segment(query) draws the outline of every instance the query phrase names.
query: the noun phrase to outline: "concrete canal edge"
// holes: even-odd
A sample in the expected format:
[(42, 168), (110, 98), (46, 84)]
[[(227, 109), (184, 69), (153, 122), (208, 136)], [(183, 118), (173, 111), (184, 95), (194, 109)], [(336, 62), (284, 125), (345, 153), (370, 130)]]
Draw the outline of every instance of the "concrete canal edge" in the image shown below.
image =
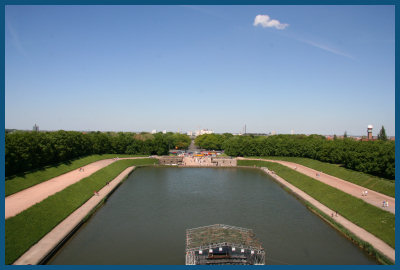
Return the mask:
[[(33, 265), (40, 264), (48, 260), (62, 245), (103, 203), (127, 177), (135, 168), (135, 165), (126, 169), (101, 189), (98, 196), (94, 196), (76, 210), (59, 224), (13, 263), (13, 265)], [(279, 184), (298, 198), (305, 203), (308, 208), (332, 226), (365, 249), (372, 247), (376, 252), (378, 261), (381, 256), (381, 262), (395, 262), (395, 250), (384, 242), (365, 230), (340, 216), (334, 218), (330, 218), (330, 214), (335, 212), (317, 201), (307, 194), (264, 167), (254, 167), (260, 169), (269, 175)], [(246, 168), (255, 168), (247, 166), (236, 166)]]
[[(376, 250), (378, 254), (382, 257), (386, 257), (387, 260), (395, 264), (395, 250), (383, 241), (367, 231), (351, 222), (340, 215), (330, 218), (330, 214), (335, 213), (335, 210), (330, 209), (301, 190), (291, 184), (279, 176), (269, 170), (265, 167), (259, 168), (270, 176), (281, 185), (286, 188), (297, 197), (304, 201), (309, 208), (332, 226), (339, 230), (340, 225), (342, 227), (353, 235), (359, 239), (351, 239), (360, 242), (356, 240), (360, 240), (364, 242), (364, 247), (369, 246)], [(385, 262), (385, 258), (381, 258), (381, 262)], [(347, 238), (350, 236), (345, 234)]]
[(60, 223), (48, 233), (39, 241), (13, 263), (13, 265), (37, 265), (48, 259), (48, 257), (64, 243), (87, 219), (88, 216), (93, 213), (95, 209), (105, 201), (105, 200), (135, 168), (135, 166), (131, 166), (126, 169), (101, 189), (98, 191), (98, 195), (94, 195), (86, 202)]

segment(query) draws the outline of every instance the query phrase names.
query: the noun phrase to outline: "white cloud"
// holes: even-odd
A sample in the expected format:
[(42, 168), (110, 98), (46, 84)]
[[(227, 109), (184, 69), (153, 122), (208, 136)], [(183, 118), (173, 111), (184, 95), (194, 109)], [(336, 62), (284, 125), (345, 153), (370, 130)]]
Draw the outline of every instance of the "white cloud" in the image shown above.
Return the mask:
[(20, 41), (18, 33), (11, 24), (11, 22), (7, 19), (6, 18), (5, 25), (6, 23), (6, 28), (8, 31), (10, 35), (11, 39), (11, 41), (13, 44), (22, 55), (27, 56), (26, 52), (23, 46), (21, 41)]
[(271, 27), (275, 28), (279, 30), (282, 30), (289, 26), (289, 24), (283, 24), (278, 21), (279, 20), (272, 19), (267, 15), (257, 15), (254, 20), (254, 21), (253, 25), (256, 26), (260, 25), (265, 28), (267, 27)]

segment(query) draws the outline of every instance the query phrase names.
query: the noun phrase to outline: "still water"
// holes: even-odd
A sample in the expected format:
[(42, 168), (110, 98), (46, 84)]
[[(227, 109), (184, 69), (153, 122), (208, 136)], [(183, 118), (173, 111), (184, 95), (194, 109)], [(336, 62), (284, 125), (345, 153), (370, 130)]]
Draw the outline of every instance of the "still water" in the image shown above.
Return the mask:
[(232, 168), (168, 168), (147, 167), (136, 169), (97, 212), (66, 243), (48, 263), (57, 264), (185, 264), (185, 229), (214, 224), (225, 224), (253, 229), (256, 236), (262, 243), (266, 253), (266, 264), (376, 264), (374, 260), (368, 257), (358, 248), (310, 211), (294, 197), (285, 191), (266, 174), (256, 169)]

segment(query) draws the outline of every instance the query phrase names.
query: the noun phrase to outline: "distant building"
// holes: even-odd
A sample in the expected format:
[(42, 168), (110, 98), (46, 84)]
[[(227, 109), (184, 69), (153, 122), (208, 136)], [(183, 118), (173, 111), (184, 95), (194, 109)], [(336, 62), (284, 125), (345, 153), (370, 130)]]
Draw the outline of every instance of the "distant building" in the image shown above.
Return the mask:
[(328, 140), (333, 140), (334, 138), (334, 136), (328, 135), (324, 137)]
[(33, 127), (33, 131), (34, 131), (38, 132), (39, 130), (39, 126), (35, 124)]
[(214, 132), (214, 131), (206, 129), (200, 129), (202, 130), (197, 130), (195, 134), (197, 136), (198, 136), (206, 134), (213, 134)]
[(367, 136), (368, 140), (372, 140), (373, 139), (372, 135), (372, 131), (373, 127), (372, 125), (368, 125), (367, 130)]
[(193, 136), (193, 132), (192, 131), (188, 131), (187, 134), (189, 136)]
[(157, 130), (155, 129), (154, 128), (151, 132), (151, 134), (153, 134), (157, 133)]
[(165, 134), (168, 132), (165, 130), (163, 130), (162, 133)]
[(183, 157), (175, 156), (164, 156), (159, 159), (159, 164), (162, 165), (182, 165), (183, 159)]
[(215, 166), (226, 167), (238, 166), (237, 165), (237, 160), (235, 158), (227, 157), (212, 157), (211, 162), (213, 164), (215, 164)]

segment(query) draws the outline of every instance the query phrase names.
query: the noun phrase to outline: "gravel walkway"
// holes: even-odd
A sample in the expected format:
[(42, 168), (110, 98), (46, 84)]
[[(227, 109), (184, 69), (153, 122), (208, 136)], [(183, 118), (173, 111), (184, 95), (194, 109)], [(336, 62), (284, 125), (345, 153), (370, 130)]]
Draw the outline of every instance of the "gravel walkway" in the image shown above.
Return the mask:
[[(370, 204), (392, 213), (395, 214), (395, 198), (380, 193), (341, 179), (310, 168), (302, 165), (291, 162), (274, 160), (259, 159), (245, 158), (237, 158), (240, 160), (258, 160), (278, 163), (290, 168), (296, 170), (301, 173), (310, 177), (333, 187), (349, 194), (353, 196), (361, 199)], [(387, 207), (382, 207), (382, 202), (387, 201), (390, 205)], [(367, 191), (367, 196), (362, 196), (363, 191)]]
[(38, 243), (33, 246), (17, 260), (12, 264), (19, 265), (38, 264), (62, 241), (72, 232), (93, 209), (100, 203), (102, 199), (106, 197), (135, 167), (133, 166), (127, 168), (107, 185), (98, 191), (98, 195), (95, 195), (65, 219), (41, 239)]
[[(83, 171), (77, 169), (31, 187), (11, 195), (5, 198), (5, 219), (16, 215), (37, 203), (75, 183), (89, 176), (95, 172), (107, 166), (116, 161), (116, 159), (107, 159), (94, 162), (82, 167)], [(147, 157), (134, 157), (130, 158), (120, 158), (117, 160), (126, 159), (141, 159)]]
[[(343, 217), (339, 215), (334, 215), (333, 218), (336, 222), (344, 226), (348, 230), (362, 240), (371, 244), (375, 249), (379, 251), (386, 256), (395, 263), (395, 250), (383, 241), (367, 231), (351, 222)], [(336, 211), (330, 209), (313, 198), (301, 190), (294, 186), (289, 183), (277, 175), (273, 173), (266, 168), (260, 168), (265, 172), (271, 176), (276, 180), (287, 187), (291, 189), (296, 195), (309, 202), (327, 215), (331, 216)]]

